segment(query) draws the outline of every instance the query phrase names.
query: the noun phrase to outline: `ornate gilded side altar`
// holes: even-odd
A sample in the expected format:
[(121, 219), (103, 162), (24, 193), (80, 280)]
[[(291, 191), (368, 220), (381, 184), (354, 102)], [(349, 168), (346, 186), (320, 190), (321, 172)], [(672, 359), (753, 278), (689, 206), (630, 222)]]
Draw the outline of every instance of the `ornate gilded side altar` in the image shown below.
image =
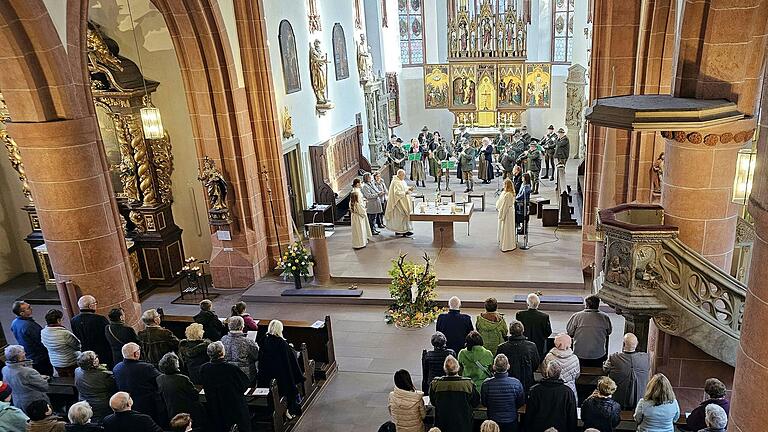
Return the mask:
[(527, 24), (513, 2), (494, 0), (480, 0), (477, 6), (461, 0), (455, 9), (449, 5), (448, 44), (448, 64), (424, 64), (424, 93), (426, 109), (448, 109), (455, 115), (454, 127), (479, 128), (508, 128), (520, 126), (523, 113), (530, 108), (549, 108), (551, 104), (551, 63), (526, 63), (527, 53)]
[(127, 238), (131, 239), (136, 245), (141, 277), (148, 285), (171, 285), (178, 280), (177, 272), (183, 265), (184, 252), (181, 237), (182, 230), (175, 224), (171, 207), (173, 201), (171, 177), (173, 170), (173, 160), (170, 137), (166, 132), (161, 139), (145, 139), (139, 110), (151, 103), (151, 95), (160, 83), (144, 78), (135, 63), (119, 54), (119, 48), (116, 43), (101, 32), (97, 24), (89, 22), (87, 35), (88, 65), (91, 81), (91, 87), (113, 187), (117, 196), (119, 210), (125, 221), (124, 230)]

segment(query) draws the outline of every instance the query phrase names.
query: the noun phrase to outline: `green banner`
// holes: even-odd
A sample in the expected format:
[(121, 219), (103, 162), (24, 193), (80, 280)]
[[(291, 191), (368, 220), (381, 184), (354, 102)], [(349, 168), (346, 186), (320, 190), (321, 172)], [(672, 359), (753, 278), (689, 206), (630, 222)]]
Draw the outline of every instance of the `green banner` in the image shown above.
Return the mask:
[(455, 169), (456, 167), (456, 162), (451, 160), (443, 160), (445, 161), (441, 161), (441, 169), (445, 170), (446, 169)]
[(406, 152), (409, 152), (411, 148), (411, 144), (409, 143), (407, 143), (402, 145), (402, 149)]
[(421, 153), (409, 153), (408, 158), (409, 161), (417, 161), (421, 160)]

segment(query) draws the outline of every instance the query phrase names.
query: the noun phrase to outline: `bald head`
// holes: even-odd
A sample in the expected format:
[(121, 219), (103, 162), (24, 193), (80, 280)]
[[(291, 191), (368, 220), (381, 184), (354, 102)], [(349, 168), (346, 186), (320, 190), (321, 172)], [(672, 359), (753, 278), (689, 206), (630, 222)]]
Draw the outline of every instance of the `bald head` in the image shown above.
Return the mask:
[(97, 303), (95, 298), (93, 296), (89, 295), (85, 295), (81, 297), (80, 297), (78, 301), (78, 307), (80, 310), (89, 309), (95, 309)]
[(124, 359), (134, 360), (138, 360), (140, 357), (140, 348), (138, 344), (131, 342), (124, 345), (121, 350)]
[(109, 403), (111, 409), (115, 412), (122, 412), (131, 410), (133, 402), (128, 392), (117, 392), (110, 398)]
[(623, 338), (623, 351), (628, 352), (634, 352), (637, 348), (638, 344), (638, 340), (636, 336), (632, 333), (626, 333)]

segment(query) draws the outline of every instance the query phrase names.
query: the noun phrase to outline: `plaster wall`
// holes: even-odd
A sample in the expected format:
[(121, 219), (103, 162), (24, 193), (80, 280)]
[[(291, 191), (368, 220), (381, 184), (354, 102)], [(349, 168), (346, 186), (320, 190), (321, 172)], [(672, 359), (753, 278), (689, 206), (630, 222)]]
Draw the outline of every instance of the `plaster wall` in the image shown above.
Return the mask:
[(0, 157), (0, 284), (5, 282), (22, 273), (36, 271), (31, 249), (24, 239), (31, 230), (26, 212), (20, 209), (28, 203), (21, 191), (21, 183), (7, 158), (6, 159), (4, 148)]

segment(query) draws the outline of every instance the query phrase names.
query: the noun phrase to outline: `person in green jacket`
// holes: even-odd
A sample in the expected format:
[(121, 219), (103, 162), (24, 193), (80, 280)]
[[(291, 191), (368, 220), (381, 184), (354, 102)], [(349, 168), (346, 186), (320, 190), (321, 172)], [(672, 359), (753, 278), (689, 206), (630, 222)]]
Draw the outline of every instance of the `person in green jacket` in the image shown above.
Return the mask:
[(508, 333), (508, 327), (503, 315), (497, 312), (498, 304), (496, 299), (491, 297), (485, 300), (485, 308), (486, 312), (477, 316), (475, 328), (482, 338), (484, 347), (490, 351), (495, 356), (497, 347), (505, 341), (505, 337)]
[(461, 375), (471, 379), (477, 388), (481, 388), (483, 382), (488, 378), (492, 377), (490, 370), (490, 366), (494, 359), (494, 354), (483, 346), (483, 337), (476, 331), (471, 331), (466, 338), (466, 348), (459, 350), (458, 358), (461, 368)]

